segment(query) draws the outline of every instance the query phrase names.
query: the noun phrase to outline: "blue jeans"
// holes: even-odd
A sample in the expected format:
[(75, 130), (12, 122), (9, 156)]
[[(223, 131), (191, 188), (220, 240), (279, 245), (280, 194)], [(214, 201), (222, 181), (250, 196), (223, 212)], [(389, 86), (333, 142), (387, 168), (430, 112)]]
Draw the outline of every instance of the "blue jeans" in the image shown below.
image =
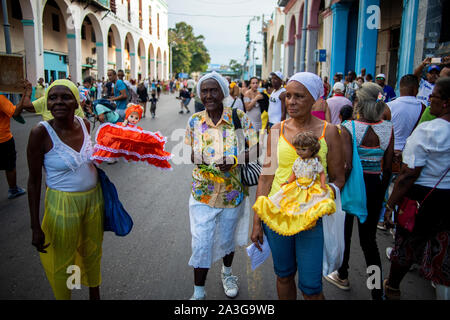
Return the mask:
[(119, 116), (119, 118), (117, 122), (123, 122), (125, 119), (125, 109), (116, 109), (116, 112)]
[(309, 230), (302, 231), (295, 235), (291, 236), (282, 236), (270, 229), (267, 225), (263, 223), (263, 228), (272, 252), (275, 273), (279, 278), (284, 278), (295, 275), (298, 268), (298, 287), (305, 295), (316, 295), (322, 292), (323, 247), (324, 243), (322, 219), (319, 219), (315, 227)]

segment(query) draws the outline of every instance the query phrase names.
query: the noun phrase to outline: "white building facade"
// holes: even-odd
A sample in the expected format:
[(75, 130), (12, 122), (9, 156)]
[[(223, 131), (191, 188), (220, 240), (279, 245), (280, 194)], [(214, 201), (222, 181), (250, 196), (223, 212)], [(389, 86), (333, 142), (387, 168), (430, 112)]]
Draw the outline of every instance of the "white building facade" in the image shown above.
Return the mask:
[[(70, 76), (74, 82), (82, 82), (83, 77), (90, 75), (100, 79), (106, 76), (108, 69), (124, 70), (128, 79), (142, 80), (148, 78), (152, 79), (167, 80), (169, 75), (168, 16), (168, 8), (166, 0), (13, 0), (7, 0), (12, 49), (12, 54), (20, 54), (25, 56), (27, 79), (35, 85), (40, 77), (45, 78), (46, 82)], [(4, 28), (2, 23), (0, 27), (0, 39), (4, 40)], [(5, 52), (5, 42), (0, 40), (0, 52)], [(3, 12), (0, 7), (0, 16), (3, 22)]]

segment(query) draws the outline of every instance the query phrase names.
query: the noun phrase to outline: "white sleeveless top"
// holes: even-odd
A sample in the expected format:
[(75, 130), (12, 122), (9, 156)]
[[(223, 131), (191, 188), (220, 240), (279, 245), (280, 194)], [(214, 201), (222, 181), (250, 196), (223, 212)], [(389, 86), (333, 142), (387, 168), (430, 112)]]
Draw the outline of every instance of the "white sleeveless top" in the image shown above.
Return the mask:
[(90, 158), (93, 152), (91, 139), (83, 120), (77, 116), (74, 117), (81, 123), (84, 136), (84, 140), (80, 152), (77, 152), (62, 141), (55, 131), (47, 121), (40, 122), (46, 129), (52, 141), (53, 145), (52, 149), (44, 155), (44, 169), (46, 173), (46, 183), (49, 188), (65, 192), (81, 192), (90, 190), (95, 187), (98, 181), (98, 176), (97, 171)]
[(272, 92), (272, 94), (270, 95), (268, 111), (268, 121), (273, 124), (275, 124), (281, 122), (282, 110), (282, 105), (281, 101), (279, 97), (281, 93), (285, 92), (287, 90), (286, 89), (282, 87), (276, 91)]
[[(262, 128), (261, 111), (259, 103), (257, 102), (253, 108), (251, 110), (246, 112), (246, 113), (250, 120), (255, 130), (259, 131)], [(244, 103), (252, 102), (250, 101), (252, 100), (248, 97), (244, 97)]]

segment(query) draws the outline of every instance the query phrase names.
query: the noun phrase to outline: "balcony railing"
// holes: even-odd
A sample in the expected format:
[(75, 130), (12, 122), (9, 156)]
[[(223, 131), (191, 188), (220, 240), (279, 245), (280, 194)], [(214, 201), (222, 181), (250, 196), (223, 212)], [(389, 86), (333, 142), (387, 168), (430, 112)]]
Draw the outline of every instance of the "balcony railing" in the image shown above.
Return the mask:
[(85, 3), (88, 5), (93, 5), (99, 8), (106, 10), (110, 10), (111, 9), (110, 2), (112, 1), (108, 0), (79, 0), (77, 1), (81, 3)]

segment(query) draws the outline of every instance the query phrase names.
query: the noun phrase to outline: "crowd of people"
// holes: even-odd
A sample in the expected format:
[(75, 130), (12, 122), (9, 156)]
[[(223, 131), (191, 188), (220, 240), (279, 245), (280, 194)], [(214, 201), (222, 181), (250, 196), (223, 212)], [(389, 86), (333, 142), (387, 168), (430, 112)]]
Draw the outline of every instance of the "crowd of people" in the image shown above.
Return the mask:
[[(354, 216), (358, 218), (359, 239), (367, 266), (377, 266), (381, 271), (381, 261), (377, 240), (377, 229), (393, 229), (395, 243), (387, 252), (391, 262), (388, 278), (379, 280), (371, 290), (372, 299), (397, 299), (401, 296), (400, 283), (413, 264), (420, 265), (421, 274), (435, 286), (437, 299), (449, 299), (450, 276), (449, 267), (450, 218), (441, 208), (450, 193), (450, 57), (443, 57), (441, 65), (432, 65), (429, 57), (411, 74), (400, 77), (399, 98), (386, 82), (386, 75), (378, 74), (374, 79), (363, 69), (358, 77), (353, 70), (343, 79), (342, 74), (335, 74), (333, 86), (313, 73), (298, 72), (286, 80), (280, 71), (273, 71), (265, 82), (255, 77), (245, 81), (234, 81), (215, 72), (206, 74), (199, 79), (173, 80), (163, 83), (158, 81), (128, 82), (122, 70), (108, 70), (106, 81), (86, 77), (79, 86), (68, 79), (54, 81), (46, 88), (43, 79), (39, 79), (33, 102), (31, 84), (25, 80), (21, 101), (15, 106), (0, 94), (0, 148), (4, 151), (0, 169), (5, 170), (9, 188), (8, 198), (15, 198), (27, 192), (15, 183), (16, 152), (9, 119), (18, 117), (23, 110), (42, 115), (42, 120), (31, 131), (27, 148), (29, 173), (28, 188), (33, 244), (40, 253), (41, 261), (56, 298), (69, 299), (71, 295), (66, 285), (66, 265), (81, 265), (81, 282), (90, 288), (90, 299), (100, 299), (104, 204), (97, 171), (91, 159), (92, 149), (89, 117), (112, 123), (123, 121), (128, 103), (141, 104), (145, 116), (148, 101), (153, 119), (161, 91), (179, 92), (182, 113), (190, 113), (189, 103), (194, 98), (195, 108), (187, 123), (185, 142), (191, 149), (192, 173), (192, 188), (188, 206), (192, 239), (192, 254), (188, 264), (194, 268), (194, 291), (191, 300), (206, 299), (205, 285), (207, 274), (215, 261), (222, 259), (221, 279), (225, 294), (232, 299), (239, 294), (239, 280), (231, 271), (236, 246), (247, 244), (249, 238), (259, 250), (266, 238), (271, 249), (279, 299), (296, 299), (298, 286), (306, 300), (324, 299), (322, 278), (343, 290), (349, 290), (350, 250)], [(323, 277), (324, 218), (338, 210), (335, 203), (342, 203), (345, 215), (343, 260), (335, 270)], [(256, 160), (263, 166), (256, 184), (244, 181), (242, 170)], [(349, 206), (348, 191), (359, 178), (364, 188), (350, 196), (350, 201), (363, 200), (365, 210), (359, 211)], [(46, 190), (43, 222), (39, 219), (42, 169), (46, 172)], [(247, 221), (251, 218), (245, 207), (245, 200), (254, 208), (252, 231), (249, 237)], [(415, 224), (402, 222), (402, 213), (412, 211)]]
[[(381, 259), (377, 241), (377, 229), (390, 229), (394, 236), (394, 246), (385, 249), (391, 265), (387, 278), (377, 280), (370, 292), (374, 300), (400, 298), (400, 281), (413, 264), (419, 265), (421, 273), (435, 287), (438, 299), (449, 299), (450, 263), (448, 248), (450, 220), (442, 209), (444, 196), (450, 196), (450, 178), (448, 165), (450, 157), (449, 57), (443, 57), (441, 65), (432, 65), (429, 57), (411, 74), (401, 76), (398, 96), (388, 84), (384, 74), (377, 74), (375, 79), (362, 68), (360, 76), (351, 70), (344, 80), (341, 74), (335, 74), (333, 86), (311, 73), (302, 71), (285, 80), (281, 72), (271, 72), (269, 81), (261, 81), (255, 77), (243, 82), (227, 80), (228, 84), (218, 75), (208, 74), (199, 81), (196, 92), (186, 95), (187, 103), (198, 95), (195, 106), (196, 113), (189, 119), (185, 142), (192, 147), (192, 160), (194, 164), (229, 163), (218, 167), (225, 177), (224, 182), (210, 184), (194, 169), (190, 210), (193, 251), (190, 263), (195, 272), (193, 299), (205, 299), (204, 285), (207, 271), (216, 259), (223, 258), (222, 279), (225, 293), (230, 297), (236, 296), (238, 289), (237, 278), (230, 273), (235, 241), (231, 236), (239, 223), (239, 215), (228, 213), (227, 208), (239, 209), (243, 201), (238, 195), (236, 186), (229, 187), (237, 164), (248, 163), (248, 153), (243, 162), (239, 160), (238, 144), (233, 151), (229, 133), (223, 135), (224, 150), (204, 137), (211, 136), (210, 130), (222, 130), (229, 127), (233, 112), (238, 113), (247, 143), (247, 151), (254, 142), (254, 132), (261, 143), (261, 133), (268, 133), (264, 163), (257, 187), (247, 186), (254, 212), (251, 240), (259, 249), (266, 235), (272, 253), (278, 297), (282, 299), (295, 299), (297, 290), (294, 280), (298, 270), (298, 286), (305, 299), (323, 299), (322, 283), (322, 256), (324, 241), (321, 217), (327, 209), (312, 194), (311, 188), (317, 188), (320, 170), (326, 172), (328, 185), (334, 198), (341, 196), (345, 213), (343, 258), (338, 268), (323, 278), (340, 289), (349, 290), (350, 250), (354, 216), (358, 217), (359, 239), (367, 267), (376, 267), (382, 272)], [(316, 138), (317, 150), (313, 152), (303, 139), (311, 132)], [(207, 230), (223, 230), (228, 228), (232, 231), (217, 241)], [(345, 188), (351, 190), (354, 179), (362, 181), (362, 191), (347, 195)], [(402, 221), (404, 211), (413, 210), (414, 228)], [(221, 256), (212, 254), (215, 240), (228, 249)], [(358, 199), (363, 201), (364, 212), (347, 204)], [(194, 258), (208, 256), (208, 264), (196, 264)], [(232, 194), (236, 201), (224, 204), (224, 199), (230, 199)], [(205, 217), (219, 217), (214, 223)], [(299, 189), (309, 190), (305, 196)], [(197, 244), (198, 238), (207, 243)], [(426, 67), (425, 78), (421, 74)], [(415, 207), (410, 203), (421, 203)]]

